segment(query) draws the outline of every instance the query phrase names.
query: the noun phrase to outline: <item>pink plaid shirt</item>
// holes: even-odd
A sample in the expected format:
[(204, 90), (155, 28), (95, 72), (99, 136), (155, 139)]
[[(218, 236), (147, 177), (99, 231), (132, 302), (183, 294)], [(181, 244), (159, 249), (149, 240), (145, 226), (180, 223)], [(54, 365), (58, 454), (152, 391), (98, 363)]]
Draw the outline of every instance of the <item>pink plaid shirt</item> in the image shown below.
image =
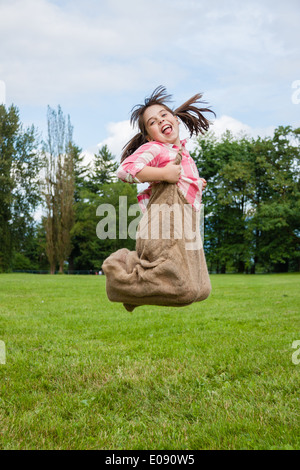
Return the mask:
[[(178, 146), (170, 144), (164, 144), (156, 141), (146, 143), (140, 147), (131, 155), (125, 159), (119, 167), (116, 174), (119, 179), (130, 184), (135, 183), (141, 183), (135, 175), (147, 165), (154, 167), (163, 167), (170, 162), (174, 161), (179, 150)], [(193, 206), (195, 210), (199, 211), (200, 209), (202, 194), (202, 183), (195, 162), (189, 154), (185, 147), (186, 140), (181, 141), (182, 151), (181, 175), (177, 183), (178, 187), (189, 203)], [(152, 188), (155, 182), (149, 185), (147, 189), (139, 193), (137, 198), (142, 211), (145, 212), (151, 194)]]

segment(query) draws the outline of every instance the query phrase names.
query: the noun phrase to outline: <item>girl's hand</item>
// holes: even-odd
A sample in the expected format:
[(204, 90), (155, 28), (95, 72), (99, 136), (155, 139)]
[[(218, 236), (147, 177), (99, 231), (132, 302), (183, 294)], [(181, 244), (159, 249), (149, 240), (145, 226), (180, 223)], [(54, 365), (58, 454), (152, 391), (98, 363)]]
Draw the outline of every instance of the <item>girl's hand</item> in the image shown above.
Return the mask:
[(200, 179), (202, 182), (202, 191), (204, 191), (207, 185), (207, 181), (203, 178), (200, 178)]
[(169, 183), (174, 183), (178, 182), (179, 179), (181, 174), (181, 165), (179, 165), (175, 164), (171, 162), (166, 165), (166, 166), (162, 168), (163, 176), (162, 182), (163, 181), (165, 181)]

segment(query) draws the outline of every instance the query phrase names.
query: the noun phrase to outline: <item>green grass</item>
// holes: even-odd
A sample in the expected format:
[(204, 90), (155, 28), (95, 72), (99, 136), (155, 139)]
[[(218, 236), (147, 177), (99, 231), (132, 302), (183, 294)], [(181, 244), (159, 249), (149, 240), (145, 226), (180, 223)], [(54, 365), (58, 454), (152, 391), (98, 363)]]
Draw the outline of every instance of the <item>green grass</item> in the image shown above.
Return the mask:
[(122, 305), (108, 302), (105, 291), (105, 278), (101, 276), (61, 276), (18, 274), (1, 274), (0, 279), (0, 338), (6, 345), (6, 364), (0, 364), (0, 449), (300, 449), (299, 414), (299, 384), (300, 366), (292, 362), (292, 342), (300, 339), (299, 307), (300, 303), (299, 275), (211, 275), (213, 291), (206, 301), (183, 308), (139, 307), (132, 313), (127, 312)]

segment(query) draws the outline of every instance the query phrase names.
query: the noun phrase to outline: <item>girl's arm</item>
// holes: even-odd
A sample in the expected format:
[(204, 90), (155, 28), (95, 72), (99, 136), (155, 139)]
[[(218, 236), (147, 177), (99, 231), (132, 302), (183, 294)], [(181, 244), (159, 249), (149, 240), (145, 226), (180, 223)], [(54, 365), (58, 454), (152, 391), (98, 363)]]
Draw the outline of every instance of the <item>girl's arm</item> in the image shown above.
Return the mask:
[(140, 171), (135, 175), (141, 183), (148, 182), (153, 182), (164, 181), (170, 183), (175, 183), (179, 180), (181, 172), (181, 165), (177, 165), (171, 162), (166, 165), (166, 166), (161, 168), (157, 167), (146, 166)]
[(125, 182), (132, 183), (157, 182), (164, 181), (172, 183), (176, 183), (180, 177), (181, 167), (180, 165), (174, 165), (174, 163), (169, 163), (164, 167), (159, 167), (159, 158), (163, 148), (157, 143), (149, 142), (144, 144), (131, 155), (124, 160), (118, 169), (116, 174), (119, 179)]

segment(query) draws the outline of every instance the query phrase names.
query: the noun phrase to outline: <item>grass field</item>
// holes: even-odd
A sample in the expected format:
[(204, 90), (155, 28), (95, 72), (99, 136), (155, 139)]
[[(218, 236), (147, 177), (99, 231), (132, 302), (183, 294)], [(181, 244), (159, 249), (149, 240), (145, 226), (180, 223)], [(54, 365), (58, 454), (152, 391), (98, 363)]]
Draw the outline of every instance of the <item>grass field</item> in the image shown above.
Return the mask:
[(293, 342), (300, 339), (300, 276), (296, 274), (278, 275), (211, 275), (213, 292), (206, 301), (183, 308), (139, 307), (132, 313), (127, 312), (122, 305), (109, 302), (105, 295), (105, 276), (61, 276), (18, 274), (1, 274), (0, 279), (0, 339), (5, 346), (6, 364), (0, 364), (0, 449), (9, 449), (291, 449), (300, 449), (299, 410), (299, 394), (300, 356), (292, 346)]

